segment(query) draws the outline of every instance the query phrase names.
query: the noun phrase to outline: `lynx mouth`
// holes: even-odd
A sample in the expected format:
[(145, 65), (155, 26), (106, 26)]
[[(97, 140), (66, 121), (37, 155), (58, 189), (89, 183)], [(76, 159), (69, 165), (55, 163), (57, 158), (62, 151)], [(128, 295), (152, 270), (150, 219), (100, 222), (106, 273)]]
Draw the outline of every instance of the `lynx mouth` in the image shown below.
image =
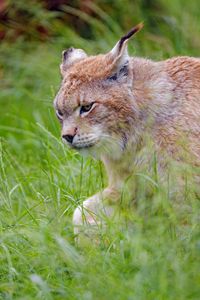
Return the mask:
[(79, 145), (75, 144), (74, 146), (72, 143), (72, 148), (77, 149), (75, 150), (86, 149), (91, 148), (97, 143), (92, 143), (90, 144), (81, 145), (77, 144)]
[(71, 147), (77, 150), (86, 149), (92, 148), (93, 147), (97, 144), (99, 140), (98, 139), (94, 139), (90, 141), (87, 140), (83, 141), (76, 141), (73, 143), (72, 143)]

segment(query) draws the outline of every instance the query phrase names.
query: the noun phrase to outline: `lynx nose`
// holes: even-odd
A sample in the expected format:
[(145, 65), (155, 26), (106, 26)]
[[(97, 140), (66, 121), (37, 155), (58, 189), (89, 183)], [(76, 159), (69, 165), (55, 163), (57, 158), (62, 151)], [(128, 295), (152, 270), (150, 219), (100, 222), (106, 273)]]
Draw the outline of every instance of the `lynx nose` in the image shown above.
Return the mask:
[(66, 141), (72, 144), (74, 136), (72, 135), (63, 135), (62, 138), (66, 140), (68, 140)]
[(73, 142), (73, 140), (77, 132), (77, 128), (73, 128), (73, 129), (67, 131), (69, 132), (65, 132), (62, 136), (62, 138), (66, 140), (68, 143), (72, 144)]

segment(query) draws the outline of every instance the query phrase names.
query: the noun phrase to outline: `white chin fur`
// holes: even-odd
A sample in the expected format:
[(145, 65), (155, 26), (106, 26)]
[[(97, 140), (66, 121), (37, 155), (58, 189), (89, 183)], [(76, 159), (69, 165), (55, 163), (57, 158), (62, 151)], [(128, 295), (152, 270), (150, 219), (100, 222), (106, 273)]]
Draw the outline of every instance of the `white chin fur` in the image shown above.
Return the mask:
[[(79, 153), (85, 157), (92, 156), (94, 159), (99, 160), (104, 155), (109, 156), (114, 160), (119, 160), (121, 157), (123, 153), (122, 149), (121, 148), (118, 144), (109, 144), (109, 142), (107, 141), (101, 141), (101, 142), (89, 148), (85, 148), (77, 149)], [(106, 147), (102, 144), (106, 143)]]

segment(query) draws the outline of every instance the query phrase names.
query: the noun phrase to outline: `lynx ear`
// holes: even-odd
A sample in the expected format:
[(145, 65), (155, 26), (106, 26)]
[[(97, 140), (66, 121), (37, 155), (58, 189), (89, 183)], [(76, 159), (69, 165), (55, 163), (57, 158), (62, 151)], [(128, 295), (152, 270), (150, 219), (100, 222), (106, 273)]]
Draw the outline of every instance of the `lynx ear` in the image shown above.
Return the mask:
[(69, 67), (77, 61), (78, 61), (87, 57), (87, 55), (82, 49), (78, 49), (70, 48), (68, 49), (63, 51), (62, 54), (62, 62), (60, 66), (60, 70), (63, 77)]
[(139, 23), (139, 24), (132, 28), (126, 35), (121, 38), (110, 52), (109, 54), (110, 54), (112, 58), (116, 63), (116, 67), (122, 67), (124, 63), (126, 65), (129, 57), (127, 49), (127, 43), (128, 41), (132, 36), (143, 28), (143, 23)]

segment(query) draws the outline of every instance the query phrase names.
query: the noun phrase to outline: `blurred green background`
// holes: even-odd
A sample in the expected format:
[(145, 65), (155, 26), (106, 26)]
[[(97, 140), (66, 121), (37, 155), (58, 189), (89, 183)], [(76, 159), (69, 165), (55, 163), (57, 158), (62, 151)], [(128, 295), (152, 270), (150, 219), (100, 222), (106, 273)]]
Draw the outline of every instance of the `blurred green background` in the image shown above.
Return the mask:
[(84, 159), (74, 152), (69, 151), (60, 141), (60, 129), (53, 110), (52, 102), (60, 83), (59, 67), (62, 50), (71, 46), (84, 49), (89, 55), (109, 51), (120, 37), (136, 24), (143, 20), (145, 27), (129, 44), (129, 54), (160, 60), (176, 55), (200, 56), (200, 1), (173, 0), (93, 1), (89, 0), (77, 1), (54, 0), (50, 1), (0, 0), (0, 9), (0, 168), (0, 299), (116, 299), (154, 300), (163, 299), (200, 299), (200, 250), (199, 201), (187, 186), (183, 205), (190, 205), (190, 212), (177, 210), (159, 188), (155, 189), (151, 200), (146, 198), (144, 192), (149, 179), (145, 176), (138, 187), (140, 198), (138, 209), (134, 211), (123, 209), (123, 217), (121, 223), (109, 225), (106, 231), (99, 230), (100, 243), (88, 242), (81, 249), (75, 245), (71, 220), (72, 213), (75, 207), (106, 184), (106, 178), (101, 163), (90, 159)]

